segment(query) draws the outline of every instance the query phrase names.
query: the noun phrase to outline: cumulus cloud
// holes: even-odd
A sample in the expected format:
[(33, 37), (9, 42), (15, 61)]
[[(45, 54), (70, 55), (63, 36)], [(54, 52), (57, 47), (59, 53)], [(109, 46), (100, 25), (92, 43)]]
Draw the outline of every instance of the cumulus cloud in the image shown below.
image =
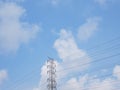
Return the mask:
[[(75, 74), (76, 73), (80, 73), (80, 71), (82, 71), (88, 68), (89, 66), (89, 64), (84, 66), (79, 67), (67, 70), (68, 71), (60, 71), (65, 69), (63, 68), (68, 68), (77, 66), (81, 64), (90, 62), (90, 58), (84, 50), (80, 49), (77, 45), (71, 32), (64, 29), (62, 29), (59, 34), (59, 38), (55, 41), (54, 46), (54, 47), (56, 50), (60, 58), (61, 58), (62, 62), (56, 62), (57, 68), (56, 68), (58, 72), (57, 73), (57, 80), (59, 83), (63, 83), (60, 81), (64, 78), (70, 77), (68, 76), (73, 73)], [(39, 83), (40, 87), (43, 84), (44, 81), (45, 83), (47, 75), (46, 72), (47, 70), (46, 65), (44, 65), (41, 70), (41, 77), (40, 84)], [(33, 89), (36, 90), (40, 90), (38, 89), (45, 90), (47, 89), (45, 88), (41, 87)]]
[(116, 76), (120, 81), (120, 66), (118, 64), (114, 69), (114, 73), (113, 71), (114, 76)]
[(6, 79), (8, 75), (7, 76), (7, 71), (5, 70), (0, 70), (0, 86), (2, 84), (5, 79), (6, 81)]
[[(99, 90), (119, 90), (120, 88), (119, 84), (120, 86), (120, 80), (118, 79), (113, 78), (108, 76), (109, 77), (105, 77), (105, 79), (100, 78), (102, 77), (96, 77), (96, 78), (93, 76), (85, 75), (83, 76), (82, 76), (78, 78), (76, 78), (74, 77), (70, 79), (62, 85), (61, 86), (58, 90), (74, 90), (72, 89), (77, 90), (94, 90), (92, 89)], [(117, 66), (113, 69), (117, 69), (115, 68), (119, 69), (117, 68), (120, 67), (120, 66)], [(119, 73), (118, 71), (115, 75), (117, 74), (117, 78)], [(114, 76), (114, 75), (115, 74), (111, 75)]]
[(79, 27), (78, 32), (78, 38), (81, 40), (88, 40), (98, 29), (100, 20), (102, 20), (98, 17), (93, 17), (95, 18), (88, 18), (84, 24)]
[[(73, 90), (74, 89), (74, 90), (81, 90), (82, 88), (84, 88), (84, 83), (86, 82), (87, 79), (87, 76), (81, 77), (81, 79), (77, 80), (76, 78), (73, 77), (67, 81), (66, 83), (64, 83), (64, 85), (61, 86), (61, 87), (59, 88), (59, 90)], [(80, 88), (81, 88), (81, 89)]]
[[(32, 89), (35, 90), (47, 90), (47, 76), (48, 78), (47, 71), (48, 71), (47, 66), (47, 62), (42, 66), (40, 76), (41, 76), (40, 81), (38, 85), (38, 87)], [(61, 67), (57, 61), (55, 61), (56, 66), (56, 70), (60, 70), (61, 68), (59, 67)], [(58, 76), (57, 75), (57, 77), (58, 77)], [(60, 78), (59, 77), (59, 79), (60, 79)]]
[(9, 2), (3, 3), (4, 2), (0, 3), (0, 51), (1, 51), (0, 53), (6, 53), (15, 52), (19, 49), (22, 44), (26, 44), (26, 43), (30, 42), (31, 39), (35, 38), (37, 33), (39, 32), (39, 28), (38, 25), (32, 24), (27, 23), (29, 22), (24, 22), (20, 19), (25, 15), (26, 11), (26, 10), (20, 6), (19, 6), (15, 3), (9, 3), (11, 2), (7, 3)]
[[(102, 77), (95, 75), (92, 76), (87, 73), (86, 74), (81, 76), (81, 75), (76, 76), (76, 75), (66, 80), (67, 81), (60, 79), (60, 80), (64, 82), (61, 82), (57, 81), (58, 83), (57, 90), (94, 90), (92, 89), (99, 90), (118, 90), (120, 89), (120, 85), (119, 87), (120, 83), (119, 77), (120, 73), (119, 75), (120, 72), (118, 72), (120, 66), (118, 65), (114, 68), (113, 72), (114, 73), (109, 76), (106, 76), (103, 78), (102, 79), (103, 75)], [(44, 83), (43, 82), (42, 80), (40, 85), (39, 88), (35, 88), (32, 90), (47, 90), (46, 85), (47, 85), (46, 83), (48, 82)], [(44, 73), (43, 77), (45, 74), (44, 80), (46, 80), (45, 78), (47, 77), (46, 70), (47, 70), (45, 65), (42, 69), (43, 74)], [(63, 77), (65, 77), (64, 79), (69, 77), (67, 76), (69, 75)], [(117, 71), (116, 73), (116, 69), (117, 67)], [(42, 76), (42, 73), (41, 74)]]
[(46, 83), (47, 77), (46, 79), (47, 75), (47, 64), (46, 62), (44, 66), (43, 64), (43, 68), (42, 66), (40, 75), (41, 77), (38, 87), (32, 89), (35, 90), (46, 90), (46, 85), (47, 87)]
[[(80, 63), (84, 64), (82, 63), (90, 62), (91, 60), (90, 58), (84, 50), (80, 49), (77, 45), (73, 36), (71, 32), (64, 29), (63, 28), (60, 32), (59, 37), (55, 42), (54, 44), (54, 48), (55, 48), (58, 54), (62, 61), (60, 62), (55, 62), (57, 66), (57, 73), (57, 90), (94, 90), (92, 89), (99, 90), (119, 90), (120, 88), (120, 73), (120, 67), (118, 64), (113, 70), (113, 74), (109, 75), (111, 76), (106, 76), (103, 78), (102, 78), (96, 74), (92, 76), (87, 73), (83, 75), (77, 74), (75, 74), (84, 71), (88, 68), (89, 68), (89, 65), (84, 67), (80, 66), (82, 67), (73, 68), (73, 70), (71, 67), (70, 71), (68, 68), (66, 71), (64, 71), (66, 67), (78, 66)], [(35, 90), (47, 90), (46, 85), (47, 69), (46, 64), (42, 67), (41, 72), (41, 77), (39, 85), (39, 87), (32, 89)], [(59, 70), (63, 70), (61, 71), (59, 73)], [(82, 57), (85, 57), (83, 60)], [(103, 72), (101, 69), (101, 73)]]
[[(56, 40), (54, 44), (54, 48), (55, 48), (59, 56), (63, 62), (62, 65), (63, 63), (63, 67), (67, 65), (69, 66), (70, 63), (70, 66), (74, 66), (80, 64), (78, 63), (84, 64), (82, 63), (90, 62), (90, 59), (86, 52), (78, 47), (73, 36), (71, 32), (64, 29), (62, 29), (60, 33), (60, 37)], [(89, 66), (85, 65), (87, 66), (83, 67), (78, 68), (78, 71), (79, 70), (83, 70)], [(77, 69), (72, 70), (75, 71), (77, 70)]]

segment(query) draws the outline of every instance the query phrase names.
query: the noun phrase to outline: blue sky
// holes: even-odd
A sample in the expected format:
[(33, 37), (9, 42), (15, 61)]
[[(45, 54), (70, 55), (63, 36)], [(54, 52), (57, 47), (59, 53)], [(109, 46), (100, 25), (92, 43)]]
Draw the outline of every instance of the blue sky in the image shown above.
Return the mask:
[[(96, 90), (119, 90), (120, 78), (120, 62), (119, 57), (120, 45), (119, 40), (120, 42), (120, 30), (119, 32), (120, 24), (120, 17), (119, 19), (120, 14), (119, 9), (120, 11), (120, 0), (34, 0), (36, 1), (30, 0), (1, 0), (0, 3), (0, 90), (46, 90), (46, 83), (42, 85), (46, 78), (46, 71), (45, 63), (48, 56), (54, 58), (56, 61), (58, 71), (67, 68), (77, 66), (79, 66), (75, 68), (66, 70), (60, 73), (58, 72), (57, 74), (59, 90), (79, 90), (81, 89), (92, 90), (93, 86), (101, 87), (103, 88), (96, 88)], [(102, 75), (106, 75), (111, 74), (112, 75), (101, 78)], [(84, 66), (81, 65), (85, 63), (90, 63)], [(99, 60), (99, 62), (92, 63), (96, 60)], [(109, 58), (104, 60), (105, 57), (109, 57)], [(118, 83), (111, 83), (116, 82)]]

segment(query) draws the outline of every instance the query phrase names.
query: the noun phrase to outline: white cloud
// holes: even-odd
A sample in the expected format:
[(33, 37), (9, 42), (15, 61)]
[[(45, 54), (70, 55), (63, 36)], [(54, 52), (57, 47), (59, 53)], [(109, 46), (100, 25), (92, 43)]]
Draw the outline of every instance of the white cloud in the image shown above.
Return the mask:
[[(104, 79), (103, 79), (100, 77), (93, 78), (95, 77), (93, 76), (86, 75), (84, 76), (78, 78), (78, 79), (75, 77), (70, 79), (61, 86), (58, 90), (94, 90), (92, 89), (97, 90), (120, 90), (120, 85), (119, 87), (120, 83), (120, 80), (119, 79), (115, 79), (111, 77), (109, 77), (109, 76)], [(117, 71), (118, 69), (118, 67), (120, 67), (120, 66), (118, 66), (115, 67), (116, 70), (116, 67), (117, 67)], [(114, 76), (114, 75), (115, 74), (111, 75)]]
[[(61, 36), (55, 41), (54, 46), (54, 47), (58, 53), (59, 57), (61, 58), (62, 62), (58, 63), (60, 62), (56, 62), (57, 68), (56, 67), (57, 71), (64, 70), (64, 68), (78, 66), (81, 62), (81, 64), (85, 63), (90, 62), (90, 58), (88, 56), (85, 51), (81, 50), (77, 45), (71, 32), (67, 31), (63, 29), (62, 29), (59, 35)], [(67, 77), (72, 73), (79, 73), (81, 71), (86, 70), (84, 69), (88, 68), (89, 65), (85, 65), (87, 66), (83, 66), (67, 70), (68, 71), (57, 72), (57, 80), (59, 83), (63, 83), (61, 81), (62, 78), (66, 78)], [(41, 70), (41, 78), (40, 82), (39, 86), (40, 84), (39, 88), (35, 88), (32, 90), (46, 90), (46, 88), (43, 88), (43, 87), (47, 87), (46, 86), (46, 83), (45, 86), (43, 85), (42, 85), (44, 81), (45, 83), (47, 75), (46, 72), (47, 70), (46, 65), (44, 65)], [(41, 85), (43, 86), (42, 88), (41, 89)]]
[[(87, 53), (78, 47), (71, 32), (67, 31), (63, 29), (62, 29), (60, 33), (60, 37), (55, 41), (54, 46), (54, 47), (58, 53), (59, 56), (62, 60), (63, 61), (62, 65), (64, 65), (61, 67), (69, 66), (70, 64), (71, 68), (73, 66), (79, 65), (79, 63), (84, 64), (82, 63), (90, 62), (90, 58), (88, 57)], [(78, 71), (79, 69), (79, 71), (83, 70), (88, 67), (87, 64), (86, 66), (78, 68), (78, 70), (76, 68), (73, 70), (71, 71)]]
[[(39, 84), (37, 88), (33, 88), (33, 90), (46, 90), (46, 85), (47, 87), (46, 81), (47, 83), (47, 77), (46, 79), (47, 75), (47, 63), (44, 65), (43, 66), (41, 69), (41, 74), (40, 72), (41, 78)], [(45, 83), (45, 84), (44, 85), (44, 83)]]
[(1, 51), (0, 53), (4, 53), (5, 52), (9, 53), (12, 52), (16, 52), (22, 44), (24, 44), (28, 43), (31, 39), (35, 38), (37, 33), (38, 33), (39, 29), (39, 27), (38, 26), (34, 24), (30, 24), (27, 22), (23, 22), (21, 19), (24, 15), (26, 11), (25, 10), (25, 9), (20, 6), (16, 5), (18, 4), (12, 3), (0, 3), (0, 51)]
[(95, 18), (88, 18), (84, 24), (79, 27), (78, 32), (78, 38), (81, 40), (88, 40), (94, 33), (94, 32), (98, 30), (99, 23), (101, 19), (97, 17), (93, 17)]
[(115, 76), (120, 80), (120, 66), (118, 64), (114, 69), (114, 73), (113, 71), (114, 75)]
[(2, 84), (5, 79), (6, 81), (6, 79), (8, 75), (7, 76), (7, 71), (5, 70), (0, 70), (0, 86)]
[(86, 83), (88, 76), (87, 75), (82, 77), (78, 80), (74, 77), (70, 79), (65, 83), (63, 84), (65, 85), (59, 86), (61, 87), (57, 90), (80, 90), (84, 89), (84, 83)]
[[(79, 67), (72, 69), (64, 71), (57, 72), (57, 90), (94, 90), (92, 89), (99, 90), (120, 90), (119, 84), (120, 86), (120, 79), (119, 81), (120, 74), (118, 73), (120, 69), (120, 66), (118, 65), (114, 68), (113, 73), (113, 75), (109, 76), (104, 76), (106, 77), (102, 78), (101, 77), (97, 75), (92, 75), (94, 76), (89, 75), (89, 73), (84, 74), (86, 75), (75, 74), (86, 70), (86, 68), (90, 68), (87, 66), (83, 67), (85, 68)], [(71, 32), (66, 30), (62, 29), (60, 33), (60, 37), (56, 40), (54, 44), (54, 48), (57, 50), (58, 54), (62, 61), (63, 62), (56, 62), (57, 66), (57, 71), (62, 70), (63, 70), (67, 67), (78, 66), (81, 62), (82, 64), (84, 63), (89, 62), (91, 61), (86, 52), (82, 50), (79, 48), (78, 47)], [(46, 80), (47, 74), (47, 69), (46, 65), (44, 65), (41, 70), (41, 78), (40, 83), (38, 88), (34, 88), (33, 90), (47, 90), (46, 86), (47, 84)], [(83, 56), (87, 58), (83, 59), (82, 58)], [(103, 73), (102, 69), (101, 72), (102, 73)], [(116, 77), (118, 78), (115, 78)]]

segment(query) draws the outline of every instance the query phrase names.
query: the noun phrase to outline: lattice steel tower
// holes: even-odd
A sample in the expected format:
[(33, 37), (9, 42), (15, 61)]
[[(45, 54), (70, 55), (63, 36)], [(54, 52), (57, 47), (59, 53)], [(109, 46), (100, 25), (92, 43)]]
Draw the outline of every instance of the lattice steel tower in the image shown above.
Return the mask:
[(56, 80), (56, 68), (55, 70), (56, 66), (54, 59), (50, 58), (49, 59), (47, 62), (47, 67), (48, 71), (47, 69), (48, 79), (47, 78), (48, 85), (47, 86), (48, 90), (57, 90), (56, 85), (57, 85)]

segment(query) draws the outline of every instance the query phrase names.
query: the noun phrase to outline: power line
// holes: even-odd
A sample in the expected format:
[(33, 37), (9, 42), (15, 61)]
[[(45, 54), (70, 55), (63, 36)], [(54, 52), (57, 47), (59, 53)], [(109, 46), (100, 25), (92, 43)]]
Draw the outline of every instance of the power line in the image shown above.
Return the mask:
[[(93, 49), (99, 48), (104, 45), (109, 44), (110, 47), (110, 44), (109, 43), (113, 42), (120, 39), (120, 35), (119, 37), (111, 39), (111, 40), (101, 43), (97, 45), (95, 45), (92, 47), (84, 50), (88, 51), (95, 50)], [(73, 56), (71, 55), (77, 54), (75, 53), (77, 52), (73, 53), (65, 57)]]
[[(104, 42), (98, 45), (96, 45), (93, 47), (86, 50), (94, 50), (92, 49), (97, 48), (102, 45), (102, 46), (109, 43), (113, 42), (120, 39), (120, 37), (119, 37), (112, 39), (106, 42)], [(28, 76), (30, 75), (34, 74), (36, 70), (31, 72), (30, 73), (25, 75), (26, 76), (22, 76), (24, 77), (20, 79), (15, 81), (14, 83), (17, 84), (19, 80), (20, 81), (23, 80), (23, 83), (25, 79), (26, 81), (26, 77), (29, 78)], [(31, 77), (32, 76), (30, 76), (30, 77)], [(31, 73), (32, 73), (32, 74), (31, 74)]]
[[(112, 50), (118, 50), (120, 48), (120, 44), (117, 44), (117, 47), (116, 45), (111, 47), (109, 47), (99, 51), (91, 52), (93, 54), (88, 55), (88, 57), (92, 55), (92, 57), (94, 57), (98, 54), (104, 54), (106, 52), (99, 52), (102, 51), (108, 50), (106, 51), (110, 50), (114, 51)], [(76, 55), (77, 52), (73, 53), (65, 57), (67, 58), (71, 56)], [(84, 56), (80, 57), (80, 59), (83, 59), (87, 57), (85, 54)], [(100, 53), (97, 53), (98, 52)], [(95, 53), (95, 54), (94, 55), (94, 53)], [(108, 54), (108, 53), (107, 52), (107, 54)], [(73, 60), (73, 62), (74, 62), (74, 61)]]
[(117, 40), (120, 40), (120, 36), (119, 36), (117, 37), (116, 37), (112, 39), (99, 44), (97, 45), (95, 45), (92, 47), (85, 50), (94, 50), (92, 49), (97, 48), (107, 44), (113, 42)]
[[(105, 57), (97, 60), (97, 61), (93, 61), (93, 62), (91, 62), (92, 64), (93, 62), (97, 62), (98, 60), (101, 60), (102, 59), (102, 60), (106, 59), (120, 55), (119, 53), (114, 55), (112, 55), (108, 57)], [(60, 70), (60, 71), (63, 71), (68, 69), (76, 68), (76, 66), (75, 67), (70, 67), (63, 70)], [(85, 65), (90, 63), (85, 63), (85, 64), (83, 64), (81, 66)], [(16, 85), (15, 87), (17, 87)], [(77, 66), (77, 67), (79, 67)], [(23, 83), (21, 82), (21, 83)], [(34, 73), (33, 73), (34, 74)], [(24, 79), (23, 79), (24, 80)], [(24, 82), (24, 81), (23, 81)], [(20, 84), (19, 84), (20, 85)]]
[[(93, 72), (91, 73), (98, 73), (101, 69), (100, 70), (97, 68), (95, 68), (92, 72), (91, 70), (88, 72), (87, 70), (87, 73), (89, 73)], [(113, 69), (113, 68), (112, 64), (110, 67), (104, 68), (107, 69)], [(58, 78), (57, 81), (62, 80), (60, 79), (65, 79), (67, 77), (62, 77), (64, 78)], [(63, 74), (59, 74), (62, 75), (66, 75), (68, 73), (61, 73)], [(79, 74), (82, 75), (82, 73), (86, 73), (86, 71)], [(103, 70), (103, 69), (102, 68), (102, 70)]]
[[(106, 75), (99, 76), (99, 78), (101, 78), (101, 79), (107, 76), (112, 76), (113, 74), (111, 73), (110, 74), (106, 74)], [(88, 81), (90, 82), (96, 80), (96, 78), (92, 78), (93, 79), (87, 80)], [(65, 83), (63, 83), (57, 87), (60, 88), (61, 86), (64, 85)], [(114, 73), (114, 74), (119, 74), (120, 72)], [(117, 82), (120, 81), (120, 80), (117, 80)], [(113, 81), (113, 82), (116, 82), (116, 81)], [(119, 82), (120, 83), (120, 82)], [(74, 83), (73, 83), (74, 84)], [(82, 88), (81, 89), (82, 89)]]
[[(118, 50), (120, 47), (120, 46), (116, 47), (115, 46), (113, 47), (107, 48), (101, 51), (103, 51), (107, 50), (108, 51), (109, 49), (113, 51), (114, 50)], [(90, 57), (92, 58), (97, 56), (95, 55), (103, 54), (107, 54), (105, 53), (107, 52), (101, 52), (99, 53), (95, 53), (94, 55), (94, 53), (90, 55), (87, 56)], [(79, 58), (80, 59), (85, 59), (87, 57), (86, 55)], [(71, 63), (73, 62), (75, 61), (71, 61)], [(77, 59), (76, 63), (78, 61)], [(109, 54), (108, 52), (107, 55), (108, 54)]]
[(98, 59), (95, 60), (91, 62), (89, 62), (75, 66), (70, 67), (66, 68), (65, 68), (62, 70), (56, 71), (59, 72), (63, 71), (74, 68), (81, 66), (82, 66), (92, 63), (103, 61), (108, 59), (109, 61), (109, 58), (115, 57), (120, 55), (120, 53), (119, 53), (109, 56)]
[[(105, 59), (105, 60), (109, 58), (114, 57), (120, 55), (120, 54), (115, 54), (115, 55), (112, 55), (108, 57), (105, 57), (97, 60), (97, 61), (94, 61), (90, 63), (97, 62), (98, 60), (104, 60)], [(60, 71), (63, 71), (68, 69), (76, 68), (76, 66), (75, 67), (70, 67), (63, 70), (60, 70)], [(89, 63), (86, 63), (79, 66), (82, 66), (87, 64), (89, 64)], [(17, 87), (17, 85), (15, 87)], [(35, 74), (33, 73), (33, 74)], [(19, 85), (21, 85), (19, 84)], [(78, 67), (78, 66), (77, 66)], [(24, 80), (24, 79), (23, 79)], [(24, 82), (24, 81), (23, 81)], [(22, 82), (21, 82), (22, 83)]]
[[(100, 85), (99, 86), (94, 86), (94, 87), (87, 87), (87, 88), (82, 88), (80, 87), (80, 88), (78, 87), (80, 90), (88, 90), (89, 89), (91, 90), (92, 89), (102, 88)], [(120, 80), (117, 81), (111, 81), (111, 83), (110, 84), (120, 84), (120, 82), (119, 82)], [(108, 84), (103, 86), (112, 86)], [(113, 86), (112, 89), (109, 90), (116, 90), (116, 89), (113, 89)], [(119, 89), (120, 89), (120, 86)], [(114, 87), (114, 88), (116, 88)], [(117, 87), (118, 88), (118, 87)]]
[[(85, 55), (78, 58), (83, 59), (90, 56), (91, 57), (91, 55), (93, 56), (92, 57), (96, 57), (96, 55), (101, 54), (107, 53), (104, 51), (108, 50), (106, 51), (111, 50), (112, 50), (113, 53), (113, 50), (118, 50), (120, 47), (120, 43), (116, 44), (118, 45), (114, 45), (110, 47), (108, 47), (99, 51), (94, 50), (94, 52), (89, 52), (92, 53), (92, 54), (88, 55), (87, 56)], [(70, 56), (73, 56), (79, 53), (77, 52), (73, 52), (75, 53), (70, 54), (67, 56), (64, 57), (67, 58), (69, 59)], [(103, 51), (105, 52), (100, 52)], [(108, 52), (107, 54), (109, 54)], [(114, 39), (113, 38), (113, 40), (114, 40)], [(109, 41), (109, 43), (110, 43), (110, 42)], [(107, 44), (107, 43), (106, 42), (106, 44)], [(102, 46), (103, 46), (103, 45), (102, 44)], [(109, 46), (110, 46), (110, 45), (109, 44)], [(93, 48), (92, 47), (92, 49), (93, 49)], [(94, 53), (95, 53), (95, 54), (94, 55)], [(78, 60), (77, 59), (77, 61), (78, 61)], [(73, 62), (74, 62), (74, 61), (73, 60)], [(71, 63), (72, 63), (72, 62), (71, 61)]]

